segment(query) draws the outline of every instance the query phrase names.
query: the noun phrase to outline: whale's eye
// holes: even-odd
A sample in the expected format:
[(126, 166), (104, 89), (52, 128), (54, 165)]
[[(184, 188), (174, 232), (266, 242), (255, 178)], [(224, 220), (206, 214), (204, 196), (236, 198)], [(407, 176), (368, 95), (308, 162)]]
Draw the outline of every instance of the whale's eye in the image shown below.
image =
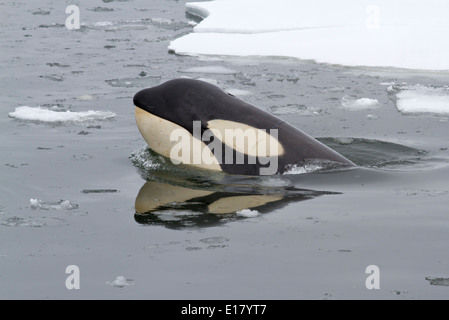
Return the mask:
[(234, 95), (228, 92), (227, 93), (228, 95), (234, 97), (236, 97)]

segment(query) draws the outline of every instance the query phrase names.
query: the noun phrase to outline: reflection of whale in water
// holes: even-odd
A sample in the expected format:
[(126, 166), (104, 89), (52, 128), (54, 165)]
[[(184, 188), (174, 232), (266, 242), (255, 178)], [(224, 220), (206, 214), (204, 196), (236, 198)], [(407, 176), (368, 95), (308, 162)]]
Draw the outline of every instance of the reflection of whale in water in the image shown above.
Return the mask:
[(168, 227), (177, 228), (189, 226), (209, 226), (233, 219), (240, 218), (234, 213), (247, 209), (256, 210), (260, 213), (265, 213), (284, 206), (290, 202), (307, 200), (325, 194), (332, 194), (332, 192), (318, 191), (295, 188), (291, 186), (285, 187), (272, 187), (253, 184), (232, 183), (220, 184), (201, 189), (190, 185), (179, 185), (167, 182), (155, 181), (147, 181), (140, 190), (135, 200), (135, 219), (138, 223), (147, 224), (162, 224)]

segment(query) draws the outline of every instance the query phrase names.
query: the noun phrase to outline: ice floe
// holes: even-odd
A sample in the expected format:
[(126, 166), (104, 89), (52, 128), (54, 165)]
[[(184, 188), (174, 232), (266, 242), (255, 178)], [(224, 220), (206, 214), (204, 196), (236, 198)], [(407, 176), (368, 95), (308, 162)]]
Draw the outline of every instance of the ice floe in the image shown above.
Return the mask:
[(342, 99), (341, 104), (342, 108), (346, 110), (356, 111), (359, 110), (365, 110), (374, 109), (379, 107), (379, 101), (376, 99), (366, 98), (352, 99), (348, 96), (344, 96)]
[(35, 199), (31, 198), (33, 199), (30, 199), (30, 204), (32, 209), (51, 210), (72, 210), (78, 208), (78, 205), (69, 201), (70, 200), (60, 200), (57, 202), (45, 202), (41, 200)]
[(232, 0), (218, 1), (192, 2), (186, 4), (187, 12), (205, 19), (193, 28), (194, 32), (176, 39), (169, 44), (169, 50), (179, 54), (196, 55), (267, 56), (300, 58), (325, 63), (353, 66), (392, 67), (412, 69), (449, 70), (449, 43), (446, 39), (449, 31), (449, 20), (447, 16), (449, 9), (449, 2), (445, 0), (424, 1), (420, 0), (398, 0), (394, 1), (380, 0), (344, 0), (340, 1), (324, 0), (311, 1), (301, 0)]
[(22, 106), (15, 108), (15, 112), (10, 112), (9, 115), (12, 118), (23, 120), (43, 122), (50, 123), (73, 122), (80, 122), (100, 120), (104, 120), (113, 118), (117, 115), (115, 113), (107, 111), (96, 111), (92, 110), (86, 111), (76, 112), (68, 110), (66, 111), (58, 111), (53, 108), (37, 107)]
[(387, 90), (395, 95), (396, 106), (398, 111), (404, 114), (434, 114), (449, 115), (449, 87), (440, 87), (420, 85), (397, 85), (399, 86), (392, 85)]

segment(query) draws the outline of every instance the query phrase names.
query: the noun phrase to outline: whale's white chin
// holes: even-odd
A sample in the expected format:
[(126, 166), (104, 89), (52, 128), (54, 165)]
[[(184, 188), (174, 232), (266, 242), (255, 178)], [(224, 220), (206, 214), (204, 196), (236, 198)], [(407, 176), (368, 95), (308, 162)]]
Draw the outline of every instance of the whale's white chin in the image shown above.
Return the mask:
[[(142, 136), (148, 145), (150, 149), (163, 156), (171, 159), (172, 162), (177, 164), (182, 163), (187, 163), (193, 166), (204, 169), (216, 171), (222, 171), (221, 166), (208, 147), (205, 143), (195, 138), (192, 134), (182, 127), (172, 122), (152, 114), (138, 107), (135, 107), (135, 117), (137, 126)], [(193, 149), (189, 147), (194, 145), (198, 145), (203, 153), (208, 153), (209, 164), (203, 161), (194, 161)], [(173, 150), (180, 150), (180, 143), (177, 139), (170, 139), (175, 131), (179, 137), (180, 135), (186, 138), (181, 140), (181, 143), (189, 143), (184, 150), (191, 150), (186, 162), (186, 155), (181, 155)]]

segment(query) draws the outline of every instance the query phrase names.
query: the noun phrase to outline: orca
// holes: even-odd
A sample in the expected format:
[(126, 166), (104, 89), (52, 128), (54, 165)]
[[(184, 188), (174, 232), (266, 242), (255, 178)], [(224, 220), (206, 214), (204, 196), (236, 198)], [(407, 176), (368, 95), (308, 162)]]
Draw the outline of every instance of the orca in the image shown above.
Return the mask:
[(133, 98), (137, 127), (150, 149), (163, 156), (171, 159), (173, 163), (189, 165), (199, 168), (241, 175), (258, 175), (281, 174), (295, 166), (301, 167), (310, 164), (317, 164), (328, 168), (353, 167), (355, 164), (327, 146), (281, 119), (253, 105), (238, 98), (216, 86), (205, 81), (182, 78), (167, 81), (160, 85), (137, 92)]

